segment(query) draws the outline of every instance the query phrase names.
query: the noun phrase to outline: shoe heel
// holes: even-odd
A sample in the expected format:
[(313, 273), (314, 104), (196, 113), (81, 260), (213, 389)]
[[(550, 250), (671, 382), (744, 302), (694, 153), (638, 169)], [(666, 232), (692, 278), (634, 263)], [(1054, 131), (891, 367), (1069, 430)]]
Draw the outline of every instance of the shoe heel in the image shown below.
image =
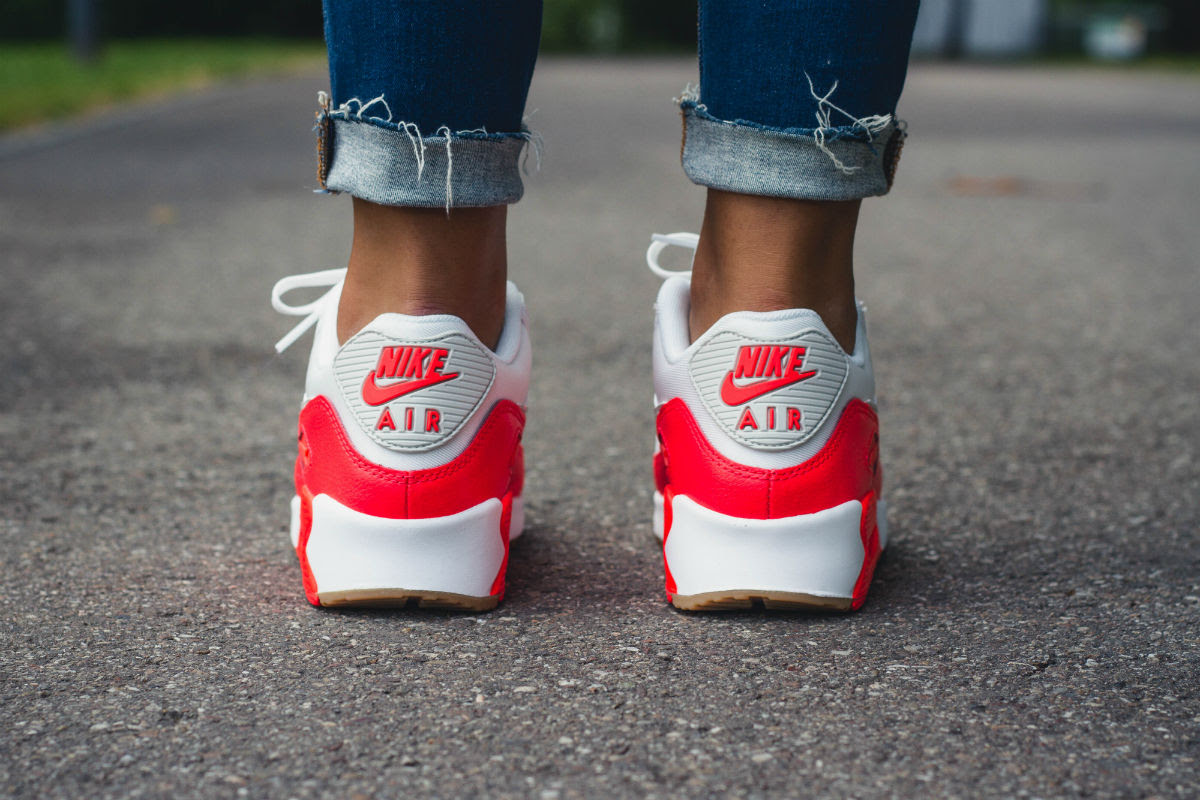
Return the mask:
[(682, 495), (668, 496), (663, 503), (664, 552), (668, 599), (680, 610), (709, 610), (749, 608), (757, 602), (768, 608), (849, 610), (861, 606), (880, 551), (875, 501), (872, 495), (811, 514), (767, 520), (734, 517), (715, 512)]
[(293, 500), (293, 541), (300, 559), (308, 600), (318, 606), (395, 606), (414, 602), (420, 606), (479, 611), (494, 609), (503, 595), (510, 526), (520, 514), (519, 497), (515, 514), (511, 495), (498, 499), (490, 499), (454, 515), (419, 519), (393, 519), (370, 516), (346, 507), (327, 495), (299, 496)]

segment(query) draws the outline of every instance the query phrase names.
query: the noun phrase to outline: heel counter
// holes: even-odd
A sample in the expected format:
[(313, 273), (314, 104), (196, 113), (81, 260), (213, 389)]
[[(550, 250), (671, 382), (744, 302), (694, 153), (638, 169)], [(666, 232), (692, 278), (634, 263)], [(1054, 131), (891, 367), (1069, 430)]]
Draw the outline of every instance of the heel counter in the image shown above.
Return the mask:
[(322, 395), (307, 402), (300, 414), (295, 480), (298, 493), (325, 494), (358, 513), (393, 519), (422, 518), (453, 515), (487, 500), (519, 493), (524, 476), (520, 442), (524, 424), (524, 413), (513, 401), (501, 400), (488, 412), (473, 440), (462, 453), (445, 465), (419, 470), (393, 470), (368, 461), (354, 447), (332, 403)]
[(677, 397), (660, 408), (657, 422), (660, 450), (655, 456), (655, 474), (658, 491), (687, 496), (708, 509), (732, 516), (756, 519), (772, 519), (816, 512), (853, 500), (860, 500), (880, 488), (881, 478), (878, 455), (878, 418), (873, 408), (862, 400), (852, 399), (843, 410), (828, 440), (814, 455), (797, 465), (779, 469), (758, 468), (738, 463), (720, 454), (708, 441), (685, 403)]

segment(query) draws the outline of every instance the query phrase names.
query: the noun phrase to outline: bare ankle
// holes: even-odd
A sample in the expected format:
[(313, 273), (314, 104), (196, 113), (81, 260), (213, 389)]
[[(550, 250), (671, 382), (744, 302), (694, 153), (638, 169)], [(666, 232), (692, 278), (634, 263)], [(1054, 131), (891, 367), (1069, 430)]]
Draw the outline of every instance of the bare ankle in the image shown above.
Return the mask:
[(354, 199), (354, 239), (338, 312), (338, 339), (342, 343), (378, 315), (387, 312), (415, 315), (449, 314), (462, 318), (483, 343), (494, 350), (504, 325), (507, 272), (505, 229), (506, 206), (450, 210), (381, 206)]
[(855, 302), (852, 252), (859, 202), (813, 202), (734, 194), (710, 189), (693, 271), (689, 320), (693, 342), (723, 315), (735, 311), (768, 311), (792, 308), (810, 308), (818, 313), (845, 351), (853, 350), (857, 318)]

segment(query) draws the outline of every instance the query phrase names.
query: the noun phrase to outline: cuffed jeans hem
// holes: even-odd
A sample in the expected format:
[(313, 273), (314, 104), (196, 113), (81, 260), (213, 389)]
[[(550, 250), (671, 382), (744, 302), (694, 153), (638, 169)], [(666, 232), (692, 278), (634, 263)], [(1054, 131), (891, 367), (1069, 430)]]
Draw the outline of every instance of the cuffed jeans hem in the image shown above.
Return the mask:
[(358, 198), (383, 205), (425, 207), (480, 207), (516, 203), (524, 194), (519, 165), (520, 154), (530, 137), (528, 133), (449, 132), (448, 128), (431, 137), (423, 137), (402, 127), (327, 117), (318, 123), (318, 135), (325, 138), (319, 147), (323, 188), (333, 192), (346, 192)]
[(698, 103), (686, 102), (681, 105), (684, 122), (682, 161), (685, 173), (694, 183), (721, 190), (756, 195), (824, 201), (850, 200), (886, 194), (890, 188), (905, 135), (903, 127), (892, 116), (876, 122), (869, 132), (861, 126), (834, 127), (814, 129), (777, 129), (739, 121), (724, 121), (711, 116)]

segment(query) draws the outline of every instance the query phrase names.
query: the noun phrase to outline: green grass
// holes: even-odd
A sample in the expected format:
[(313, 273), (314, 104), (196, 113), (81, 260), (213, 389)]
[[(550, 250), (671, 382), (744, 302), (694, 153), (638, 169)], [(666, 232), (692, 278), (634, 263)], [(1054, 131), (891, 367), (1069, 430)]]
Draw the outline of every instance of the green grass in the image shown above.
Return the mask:
[(100, 58), (93, 64), (76, 63), (63, 43), (0, 43), (0, 130), (83, 113), (124, 101), (156, 97), (208, 86), (219, 80), (256, 75), (286, 73), (321, 66), (325, 53), (321, 43), (241, 39), (171, 39), (115, 41), (107, 43)]
[(1190, 54), (1157, 53), (1126, 61), (1108, 61), (1092, 59), (1082, 54), (1069, 53), (1046, 55), (1035, 58), (1030, 63), (1036, 65), (1070, 67), (1085, 69), (1109, 69), (1118, 70), (1164, 72), (1187, 74), (1200, 73), (1200, 55)]

